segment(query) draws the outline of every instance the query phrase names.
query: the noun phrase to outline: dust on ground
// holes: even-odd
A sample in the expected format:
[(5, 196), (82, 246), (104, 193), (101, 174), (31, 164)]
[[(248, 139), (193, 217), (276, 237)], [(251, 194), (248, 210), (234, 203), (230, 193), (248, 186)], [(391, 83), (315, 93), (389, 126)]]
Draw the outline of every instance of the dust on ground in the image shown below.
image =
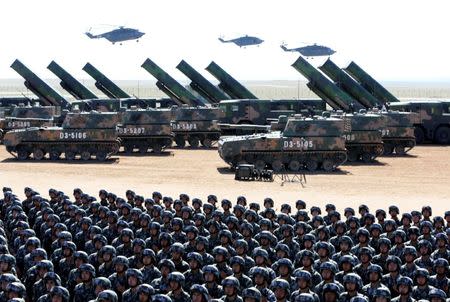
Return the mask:
[(343, 165), (340, 170), (333, 173), (306, 174), (306, 183), (286, 183), (282, 186), (279, 177), (273, 182), (239, 182), (234, 180), (234, 175), (219, 156), (217, 150), (189, 150), (175, 149), (166, 154), (145, 156), (117, 156), (106, 163), (91, 162), (87, 163), (36, 161), (19, 162), (11, 158), (4, 148), (0, 148), (0, 186), (10, 186), (22, 199), (24, 186), (33, 187), (46, 197), (49, 188), (55, 188), (70, 194), (75, 187), (79, 187), (87, 193), (97, 196), (98, 190), (104, 189), (122, 196), (128, 188), (147, 197), (154, 191), (159, 191), (164, 195), (176, 198), (181, 192), (205, 200), (208, 194), (216, 194), (219, 199), (228, 198), (234, 202), (239, 195), (245, 195), (249, 202), (262, 202), (265, 197), (272, 197), (278, 207), (283, 203), (289, 203), (293, 206), (297, 199), (305, 200), (308, 206), (316, 205), (323, 206), (327, 203), (334, 203), (341, 210), (348, 206), (356, 207), (365, 202), (371, 209), (386, 208), (390, 205), (398, 205), (401, 211), (419, 209), (425, 205), (431, 205), (435, 214), (441, 214), (450, 207), (450, 146), (417, 146), (406, 157), (380, 157), (378, 163), (370, 165)]

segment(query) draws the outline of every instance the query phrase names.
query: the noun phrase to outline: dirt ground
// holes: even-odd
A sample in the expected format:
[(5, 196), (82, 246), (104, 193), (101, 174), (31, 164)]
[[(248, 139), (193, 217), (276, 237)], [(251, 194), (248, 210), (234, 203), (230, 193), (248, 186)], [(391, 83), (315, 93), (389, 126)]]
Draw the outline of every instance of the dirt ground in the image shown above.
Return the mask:
[(330, 174), (322, 173), (306, 176), (306, 183), (284, 183), (278, 178), (273, 182), (238, 182), (234, 180), (234, 175), (220, 158), (216, 150), (172, 150), (166, 154), (158, 156), (117, 156), (106, 163), (89, 162), (84, 164), (65, 162), (36, 161), (20, 162), (12, 159), (2, 146), (0, 150), (0, 186), (9, 186), (23, 198), (22, 190), (26, 186), (33, 187), (46, 197), (48, 188), (56, 188), (70, 194), (75, 187), (81, 187), (85, 192), (97, 196), (98, 189), (106, 189), (122, 196), (128, 188), (148, 197), (154, 191), (160, 191), (163, 195), (175, 197), (182, 192), (204, 200), (208, 194), (216, 194), (219, 199), (228, 198), (234, 202), (239, 195), (245, 195), (249, 202), (261, 202), (266, 197), (272, 197), (278, 206), (283, 203), (293, 204), (298, 199), (304, 199), (309, 206), (315, 205), (322, 206), (330, 202), (335, 203), (340, 210), (348, 206), (356, 207), (364, 202), (373, 210), (394, 204), (399, 206), (401, 211), (419, 209), (424, 205), (431, 205), (435, 214), (442, 214), (446, 209), (450, 209), (450, 146), (420, 146), (413, 149), (408, 156), (399, 158), (391, 157), (381, 157), (378, 163), (370, 165), (345, 165), (338, 171)]

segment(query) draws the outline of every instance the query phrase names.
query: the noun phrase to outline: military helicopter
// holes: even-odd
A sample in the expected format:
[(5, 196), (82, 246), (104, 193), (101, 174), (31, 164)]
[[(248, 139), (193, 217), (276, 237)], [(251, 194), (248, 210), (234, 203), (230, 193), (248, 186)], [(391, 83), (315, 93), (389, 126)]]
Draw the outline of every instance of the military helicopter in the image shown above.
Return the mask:
[(325, 56), (330, 56), (337, 52), (328, 47), (315, 44), (301, 47), (288, 49), (286, 44), (282, 43), (281, 47), (284, 51), (291, 52), (298, 52), (304, 56), (306, 57)]
[(139, 38), (146, 34), (144, 33), (139, 31), (139, 30), (122, 26), (119, 26), (118, 28), (111, 31), (96, 35), (94, 35), (89, 31), (85, 33), (89, 38), (93, 39), (97, 39), (104, 38), (111, 42), (114, 44), (118, 42), (122, 45), (121, 41), (122, 42), (130, 40), (136, 40), (136, 42), (139, 42)]
[(240, 37), (233, 39), (228, 40), (224, 40), (223, 37), (219, 37), (218, 39), (223, 43), (233, 43), (240, 47), (242, 47), (254, 45), (258, 45), (264, 42), (265, 41), (257, 37), (245, 35), (245, 36)]

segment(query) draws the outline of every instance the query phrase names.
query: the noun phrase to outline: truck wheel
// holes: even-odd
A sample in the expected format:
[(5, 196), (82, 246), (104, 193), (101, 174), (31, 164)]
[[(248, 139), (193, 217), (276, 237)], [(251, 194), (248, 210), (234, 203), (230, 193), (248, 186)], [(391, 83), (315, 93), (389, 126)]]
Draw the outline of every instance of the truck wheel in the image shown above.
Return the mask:
[(393, 153), (394, 149), (394, 147), (393, 146), (389, 144), (385, 144), (384, 147), (384, 149), (383, 154), (386, 155), (391, 155)]
[(424, 143), (425, 139), (425, 134), (422, 128), (418, 127), (415, 127), (414, 131), (416, 142), (417, 144), (421, 144)]
[(75, 152), (71, 151), (66, 151), (65, 154), (65, 159), (70, 161), (75, 160), (76, 154)]
[(284, 166), (284, 165), (281, 160), (274, 160), (272, 163), (272, 168), (275, 172), (279, 172), (283, 170)]
[(30, 153), (28, 151), (24, 150), (18, 150), (17, 154), (17, 158), (20, 160), (25, 160), (29, 158)]
[(185, 138), (181, 136), (177, 136), (175, 139), (175, 141), (178, 147), (183, 148), (185, 147), (186, 143), (185, 139), (183, 139)]
[(103, 151), (98, 151), (95, 156), (97, 161), (105, 161), (107, 158), (107, 153)]
[(33, 157), (35, 160), (39, 160), (39, 161), (44, 159), (45, 157), (45, 153), (42, 149), (38, 148), (37, 148), (33, 150)]
[(317, 170), (318, 166), (318, 162), (315, 160), (311, 159), (306, 162), (306, 167), (308, 171), (313, 172)]
[(369, 153), (363, 153), (362, 156), (362, 161), (365, 163), (371, 163), (373, 160), (373, 158), (371, 154)]
[(198, 148), (199, 144), (199, 139), (196, 137), (189, 137), (188, 139), (189, 145), (193, 148)]
[(53, 150), (49, 153), (50, 160), (58, 160), (60, 157), (61, 153), (59, 151)]
[(144, 144), (140, 144), (138, 148), (139, 149), (139, 153), (142, 154), (146, 154), (148, 150), (149, 146), (147, 144), (143, 143)]
[(80, 154), (82, 155), (80, 156), (83, 161), (87, 161), (91, 159), (91, 153), (88, 151), (84, 151)]
[(297, 160), (292, 160), (291, 162), (290, 160), (288, 167), (290, 171), (295, 172), (299, 171), (301, 166), (300, 162)]
[(131, 144), (125, 144), (124, 147), (124, 151), (126, 154), (130, 154), (133, 153), (134, 149), (134, 146)]
[(395, 153), (398, 155), (404, 155), (406, 154), (405, 149), (405, 147), (403, 146), (396, 146), (395, 149)]
[(439, 144), (449, 144), (450, 142), (450, 128), (443, 126), (438, 128), (435, 134), (435, 141)]
[(204, 146), (206, 148), (211, 148), (212, 146), (212, 140), (208, 138), (203, 139), (201, 142), (203, 147)]
[(322, 164), (322, 167), (324, 171), (329, 172), (333, 171), (334, 167), (334, 164), (332, 160), (324, 160)]
[(153, 153), (157, 154), (161, 154), (162, 152), (162, 146), (159, 144), (155, 144), (152, 148)]

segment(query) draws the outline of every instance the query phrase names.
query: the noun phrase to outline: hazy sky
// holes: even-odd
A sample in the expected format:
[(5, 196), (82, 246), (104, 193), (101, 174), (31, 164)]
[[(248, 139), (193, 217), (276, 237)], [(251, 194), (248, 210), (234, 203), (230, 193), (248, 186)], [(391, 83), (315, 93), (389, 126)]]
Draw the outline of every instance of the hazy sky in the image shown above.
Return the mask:
[[(379, 80), (414, 81), (450, 81), (450, 15), (450, 1), (382, 0), (374, 1), (352, 0), (264, 1), (238, 0), (168, 0), (158, 1), (74, 0), (58, 1), (44, 0), (34, 1), (15, 0), (2, 3), (0, 49), (0, 78), (19, 78), (9, 66), (17, 57), (43, 78), (54, 78), (53, 74), (45, 68), (53, 59), (78, 78), (85, 79), (90, 77), (80, 69), (88, 61), (114, 80), (154, 79), (140, 66), (148, 56), (178, 80), (186, 79), (175, 67), (182, 58), (204, 75), (212, 79), (204, 69), (212, 59), (238, 79), (245, 80), (291, 80), (304, 79), (290, 65), (296, 60), (297, 54), (283, 52), (279, 46), (283, 40), (291, 47), (303, 46), (302, 42), (324, 44), (338, 51), (332, 58), (339, 66), (346, 66), (352, 59)], [(91, 40), (82, 33), (92, 27), (97, 28), (101, 24), (124, 25), (138, 29), (146, 33), (139, 43), (132, 41), (114, 45), (105, 40)], [(216, 39), (221, 35), (230, 38), (245, 34), (258, 36), (266, 41), (260, 46), (241, 49), (232, 44), (222, 44)], [(313, 59), (315, 66), (323, 60)]]

